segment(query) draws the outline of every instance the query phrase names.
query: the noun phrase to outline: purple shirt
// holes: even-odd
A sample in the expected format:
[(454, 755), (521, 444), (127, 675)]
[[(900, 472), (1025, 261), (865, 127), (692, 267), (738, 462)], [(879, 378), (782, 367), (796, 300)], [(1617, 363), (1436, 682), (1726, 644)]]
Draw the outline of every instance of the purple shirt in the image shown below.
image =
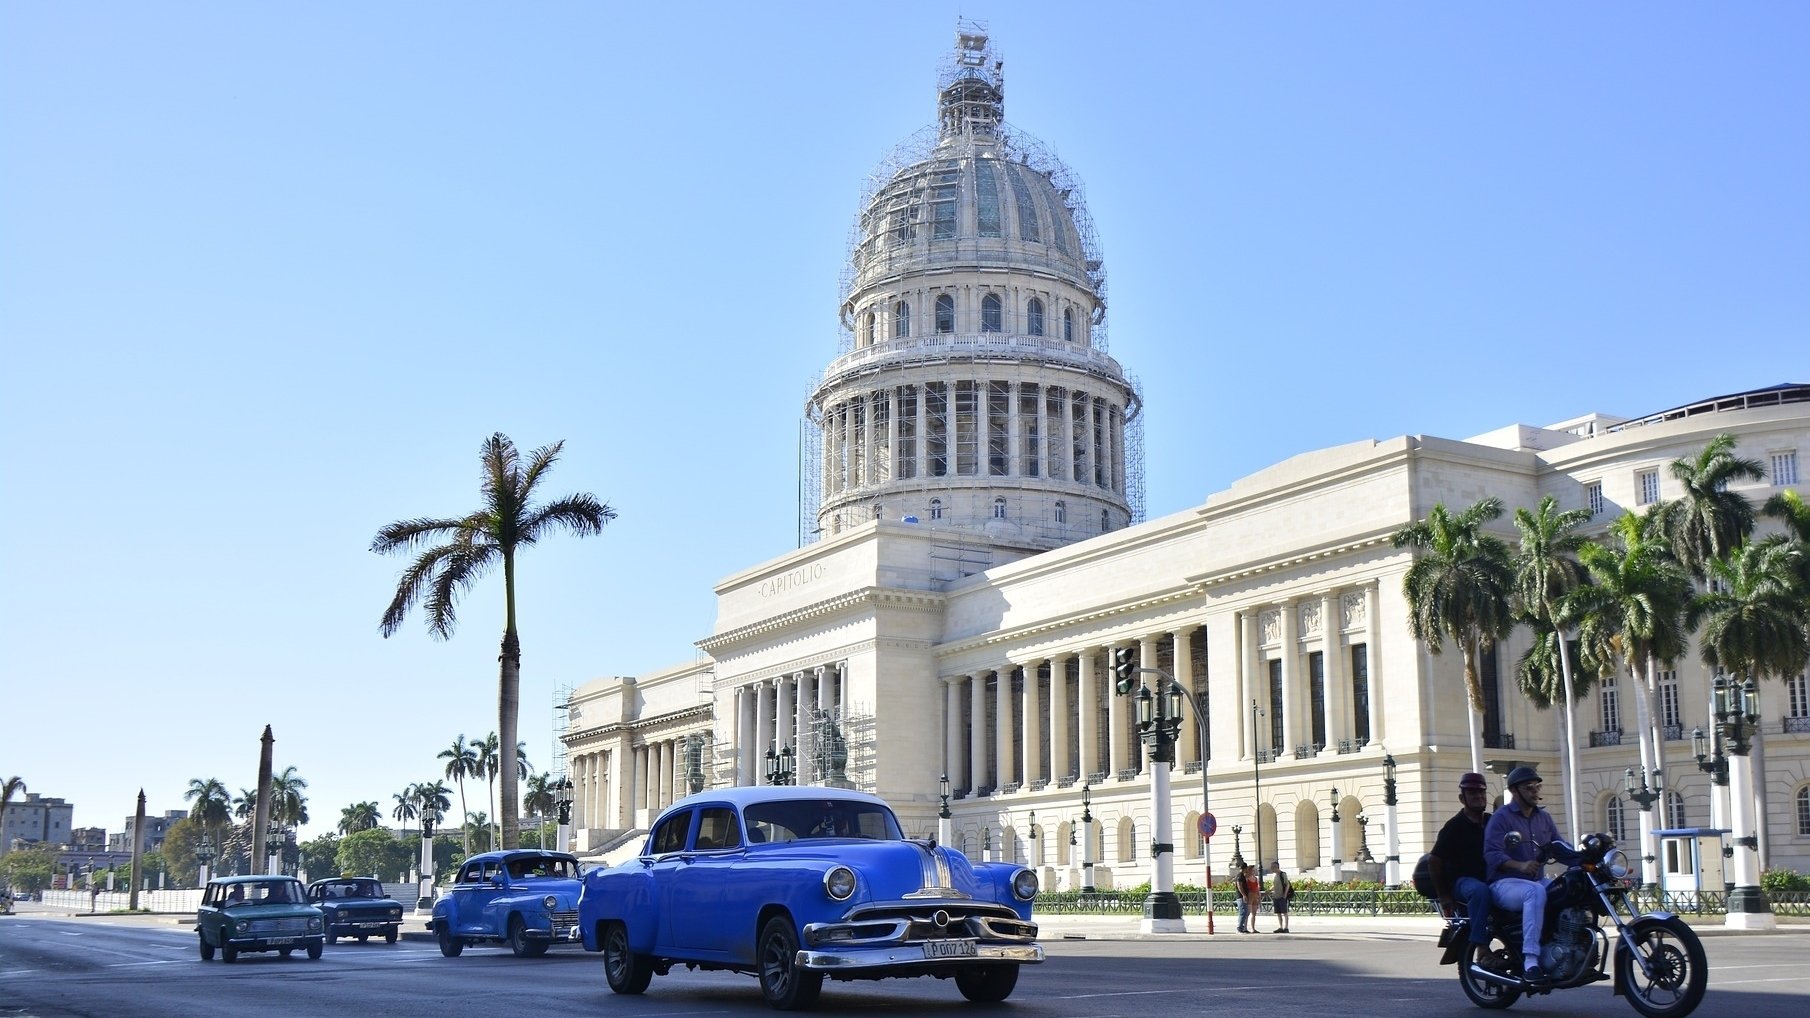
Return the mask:
[[(1493, 881), (1509, 878), (1529, 879), (1530, 875), (1514, 870), (1503, 870), (1504, 863), (1529, 861), (1538, 857), (1540, 847), (1554, 843), (1560, 838), (1555, 823), (1547, 811), (1536, 806), (1531, 816), (1524, 815), (1516, 803), (1492, 813), (1484, 833), (1484, 855), (1487, 879)], [(1518, 831), (1524, 839), (1520, 845), (1511, 850), (1505, 844), (1506, 835), (1512, 831)]]

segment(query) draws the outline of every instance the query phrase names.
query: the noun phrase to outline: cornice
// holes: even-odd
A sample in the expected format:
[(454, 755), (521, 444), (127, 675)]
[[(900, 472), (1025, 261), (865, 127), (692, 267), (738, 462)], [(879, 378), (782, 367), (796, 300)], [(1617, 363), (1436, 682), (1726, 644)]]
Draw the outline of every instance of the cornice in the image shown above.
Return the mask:
[(1188, 582), (1204, 593), (1213, 587), (1263, 574), (1294, 568), (1319, 560), (1346, 556), (1369, 549), (1392, 546), (1393, 532), (1375, 534), (1355, 540), (1343, 542), (1251, 563), (1243, 563), (1228, 569), (1187, 576)]
[(909, 590), (868, 586), (832, 597), (697, 641), (695, 645), (712, 656), (748, 641), (788, 630), (802, 623), (815, 622), (865, 606), (940, 613), (945, 603), (945, 596), (938, 592)]
[(1199, 587), (1191, 584), (1147, 597), (1083, 613), (1066, 615), (1058, 619), (1043, 620), (1031, 625), (994, 630), (974, 637), (938, 645), (936, 650), (939, 657), (951, 656), (968, 651), (1024, 641), (1047, 633), (1064, 632), (1090, 624), (1104, 623), (1129, 616), (1148, 614), (1154, 609), (1191, 600), (1199, 596)]

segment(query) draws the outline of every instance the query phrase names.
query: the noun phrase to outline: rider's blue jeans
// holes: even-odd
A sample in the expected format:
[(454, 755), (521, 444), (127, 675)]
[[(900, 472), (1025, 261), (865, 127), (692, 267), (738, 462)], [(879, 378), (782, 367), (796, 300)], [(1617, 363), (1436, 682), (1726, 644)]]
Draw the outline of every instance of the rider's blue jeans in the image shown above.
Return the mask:
[(1546, 885), (1539, 881), (1508, 877), (1496, 880), (1490, 886), (1495, 904), (1505, 909), (1521, 912), (1523, 929), (1522, 949), (1524, 958), (1537, 958), (1539, 954), (1545, 908), (1547, 899)]
[(1479, 947), (1486, 946), (1490, 938), (1490, 923), (1492, 896), (1490, 885), (1481, 879), (1466, 876), (1457, 878), (1454, 884), (1455, 895), (1464, 903), (1470, 920), (1469, 935), (1470, 942)]

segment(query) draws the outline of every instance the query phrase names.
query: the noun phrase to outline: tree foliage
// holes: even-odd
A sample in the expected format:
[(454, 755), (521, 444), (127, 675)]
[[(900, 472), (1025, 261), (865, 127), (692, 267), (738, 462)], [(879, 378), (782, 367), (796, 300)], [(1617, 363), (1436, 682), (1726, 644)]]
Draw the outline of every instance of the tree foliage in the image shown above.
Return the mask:
[(419, 855), (419, 843), (413, 840), (406, 841), (399, 839), (387, 830), (379, 828), (363, 830), (348, 835), (340, 841), (337, 854), (338, 874), (344, 875), (375, 876), (384, 881), (393, 881), (413, 867)]

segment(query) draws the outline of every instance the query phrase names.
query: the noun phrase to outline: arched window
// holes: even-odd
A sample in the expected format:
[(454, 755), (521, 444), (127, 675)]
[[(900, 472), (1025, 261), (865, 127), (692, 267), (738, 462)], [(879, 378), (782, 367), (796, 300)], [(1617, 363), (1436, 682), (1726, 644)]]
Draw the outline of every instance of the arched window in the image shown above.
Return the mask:
[(1117, 861), (1121, 863), (1132, 863), (1136, 857), (1136, 834), (1134, 822), (1129, 818), (1121, 818), (1118, 827)]
[(1796, 795), (1796, 806), (1797, 832), (1799, 836), (1810, 837), (1810, 786), (1806, 786), (1798, 791)]
[(933, 520), (939, 520), (943, 518), (943, 504), (941, 498), (934, 498), (930, 501), (929, 514), (929, 518)]
[(1045, 315), (1043, 302), (1038, 298), (1032, 298), (1027, 305), (1027, 331), (1030, 336), (1043, 336), (1045, 332)]
[(1065, 502), (1060, 500), (1055, 503), (1055, 521), (1060, 524), (1065, 524), (1067, 521), (1067, 508)]
[(994, 519), (1006, 519), (1006, 500), (1002, 497), (994, 499), (992, 514)]
[(1686, 811), (1683, 797), (1676, 791), (1667, 790), (1665, 794), (1665, 825), (1669, 828), (1677, 829), (1689, 826), (1686, 819)]
[(1067, 342), (1074, 342), (1075, 338), (1074, 333), (1074, 313), (1072, 308), (1064, 308), (1063, 313), (1063, 339)]
[(1103, 533), (1110, 529), (1110, 519), (1108, 510), (1102, 508), (1100, 519), (1100, 528)]
[(1603, 822), (1604, 831), (1618, 843), (1626, 842), (1627, 827), (1624, 804), (1619, 796), (1612, 796), (1604, 803)]
[(984, 332), (996, 333), (1001, 331), (1002, 325), (1002, 306), (1000, 298), (995, 294), (988, 294), (983, 297), (981, 308), (982, 314), (981, 329)]
[(952, 295), (942, 294), (935, 299), (935, 329), (938, 334), (954, 333), (954, 301)]
[(880, 520), (882, 517), (883, 508), (881, 504), (875, 504), (873, 507), (873, 520)]
[(895, 338), (904, 338), (910, 336), (910, 321), (911, 317), (910, 306), (906, 301), (899, 301), (894, 305), (893, 314), (893, 334)]

